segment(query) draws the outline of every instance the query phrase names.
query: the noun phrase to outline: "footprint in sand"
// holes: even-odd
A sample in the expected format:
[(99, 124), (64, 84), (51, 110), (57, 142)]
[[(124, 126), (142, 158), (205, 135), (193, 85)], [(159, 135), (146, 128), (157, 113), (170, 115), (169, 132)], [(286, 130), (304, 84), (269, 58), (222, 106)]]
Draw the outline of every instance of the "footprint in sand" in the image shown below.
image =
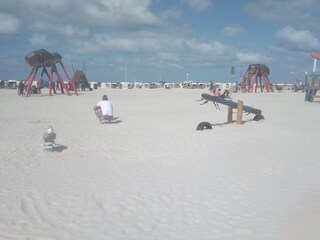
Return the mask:
[(42, 221), (52, 226), (53, 227), (59, 227), (57, 228), (63, 227), (63, 223), (62, 223), (54, 216), (50, 213), (44, 201), (39, 194), (40, 193), (34, 192), (24, 192), (21, 201), (21, 209), (24, 214), (29, 217), (40, 217)]

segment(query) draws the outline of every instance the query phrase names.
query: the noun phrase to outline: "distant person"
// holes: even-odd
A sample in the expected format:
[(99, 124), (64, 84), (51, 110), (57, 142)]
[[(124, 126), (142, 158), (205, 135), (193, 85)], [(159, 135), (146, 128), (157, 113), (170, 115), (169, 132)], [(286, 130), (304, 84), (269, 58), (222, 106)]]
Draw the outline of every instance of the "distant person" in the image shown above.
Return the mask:
[(225, 90), (221, 96), (219, 97), (224, 98), (229, 98), (230, 93), (226, 88)]
[(41, 94), (42, 85), (42, 83), (43, 85), (42, 80), (39, 80), (37, 83), (37, 93), (40, 94)]
[(228, 82), (225, 86), (222, 96), (223, 97), (229, 97), (230, 93), (230, 86)]
[(237, 80), (235, 83), (235, 92), (238, 92), (240, 89), (240, 84)]
[(212, 82), (212, 85), (211, 89), (210, 89), (213, 94), (214, 94), (217, 88), (218, 88), (218, 84), (217, 86), (214, 82)]
[(229, 93), (226, 89), (223, 93), (222, 95), (221, 93), (221, 89), (219, 88), (217, 88), (214, 95), (219, 98), (225, 98), (229, 97)]
[(111, 121), (113, 118), (113, 106), (111, 102), (108, 99), (107, 95), (103, 95), (102, 98), (102, 100), (97, 103), (93, 108), (98, 119), (100, 119), (99, 120), (101, 124), (103, 120)]
[(80, 78), (81, 91), (85, 91), (85, 82), (81, 79)]
[(219, 88), (217, 88), (214, 93), (214, 94), (216, 97), (220, 97), (221, 95), (221, 89)]
[(20, 80), (18, 87), (18, 92), (19, 90), (18, 94), (22, 96), (23, 96), (24, 86), (23, 82), (21, 81)]

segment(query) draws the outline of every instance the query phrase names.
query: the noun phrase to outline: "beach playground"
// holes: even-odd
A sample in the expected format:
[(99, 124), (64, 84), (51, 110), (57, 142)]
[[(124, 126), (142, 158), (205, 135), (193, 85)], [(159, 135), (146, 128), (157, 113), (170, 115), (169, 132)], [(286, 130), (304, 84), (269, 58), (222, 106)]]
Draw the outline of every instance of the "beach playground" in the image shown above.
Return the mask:
[[(242, 116), (242, 124), (232, 122), (227, 124), (228, 108), (220, 104), (220, 110), (215, 109), (211, 102), (200, 106), (201, 93), (209, 93), (208, 89), (136, 89), (126, 90), (106, 88), (83, 92), (71, 96), (59, 94), (51, 96), (44, 90), (41, 95), (17, 96), (17, 91), (0, 89), (1, 124), (0, 147), (0, 239), (96, 240), (107, 239), (169, 239), (200, 240), (211, 239), (229, 240), (240, 239), (250, 240), (317, 239), (320, 235), (319, 225), (320, 219), (319, 137), (320, 127), (320, 102), (306, 102), (304, 93), (288, 91), (269, 93), (233, 93), (231, 97), (233, 101), (241, 100), (251, 107), (261, 109), (265, 120), (254, 122), (252, 114)], [(123, 121), (115, 124), (99, 124), (91, 107), (106, 93), (114, 106), (114, 114)], [(42, 136), (50, 124), (56, 133), (56, 152), (44, 152)], [(197, 132), (196, 126), (203, 121), (211, 123), (213, 128)]]

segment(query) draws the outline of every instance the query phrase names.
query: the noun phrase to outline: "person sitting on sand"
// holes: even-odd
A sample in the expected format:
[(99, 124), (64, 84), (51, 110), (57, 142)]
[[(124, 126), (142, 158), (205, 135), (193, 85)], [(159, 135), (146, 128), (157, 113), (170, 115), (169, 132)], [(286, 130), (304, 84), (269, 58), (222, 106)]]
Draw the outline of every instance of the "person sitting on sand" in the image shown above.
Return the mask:
[(102, 101), (99, 101), (93, 108), (94, 111), (100, 122), (101, 124), (103, 120), (106, 120), (111, 121), (113, 118), (113, 106), (111, 102), (108, 99), (107, 95), (103, 95), (102, 97)]
[(215, 90), (214, 94), (216, 97), (220, 97), (221, 95), (221, 89), (219, 87)]
[(214, 95), (219, 98), (228, 98), (229, 96), (229, 91), (227, 90), (224, 91), (222, 95), (221, 93), (221, 89), (219, 88), (216, 90)]

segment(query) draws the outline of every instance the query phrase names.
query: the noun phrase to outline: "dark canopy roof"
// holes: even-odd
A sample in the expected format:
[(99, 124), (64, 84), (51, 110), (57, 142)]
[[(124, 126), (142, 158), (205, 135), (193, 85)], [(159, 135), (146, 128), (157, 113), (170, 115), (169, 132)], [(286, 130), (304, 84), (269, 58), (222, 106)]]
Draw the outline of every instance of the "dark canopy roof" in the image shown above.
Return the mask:
[(60, 54), (58, 53), (51, 53), (47, 51), (44, 49), (40, 49), (30, 52), (25, 58), (25, 62), (29, 65), (33, 67), (42, 66), (49, 66), (50, 64), (59, 62), (62, 58)]

